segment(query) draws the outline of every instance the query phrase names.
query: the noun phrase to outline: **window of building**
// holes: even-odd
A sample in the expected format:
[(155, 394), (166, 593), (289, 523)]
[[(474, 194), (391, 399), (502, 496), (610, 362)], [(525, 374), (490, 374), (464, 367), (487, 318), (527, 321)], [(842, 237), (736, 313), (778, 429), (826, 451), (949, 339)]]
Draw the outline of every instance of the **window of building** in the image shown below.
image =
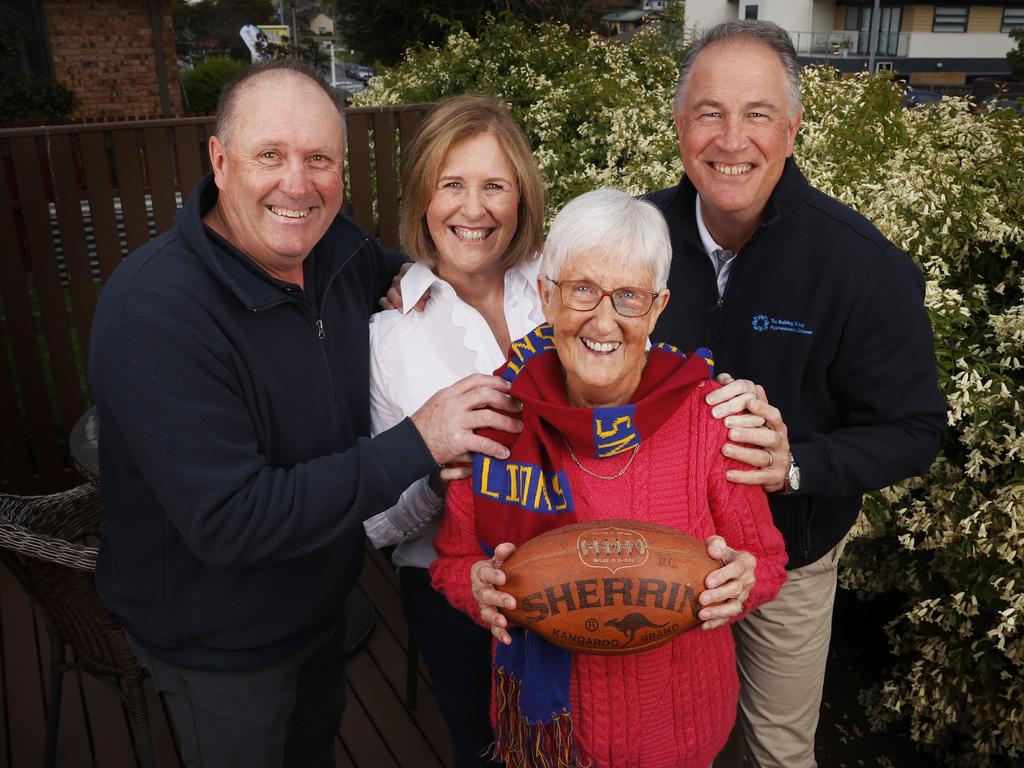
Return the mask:
[[(898, 55), (902, 8), (898, 6), (884, 5), (880, 9), (880, 13), (876, 51), (879, 55)], [(858, 54), (865, 55), (869, 52), (870, 40), (872, 7), (846, 6), (844, 12), (844, 31), (858, 32), (856, 50)]]
[[(845, 6), (845, 17), (844, 30), (849, 31), (856, 31), (860, 28), (861, 8), (854, 6)], [(865, 9), (866, 14), (870, 14), (870, 9)]]
[(744, 18), (749, 19), (756, 20), (758, 17), (758, 5), (745, 5), (745, 14)]
[(1014, 29), (1024, 28), (1024, 7), (1004, 7), (1001, 27), (1000, 31), (1006, 33)]
[(968, 20), (968, 6), (936, 6), (934, 10), (933, 28), (933, 32), (966, 32)]
[(319, 26), (319, 32), (317, 32), (321, 35), (325, 35), (328, 34), (327, 28), (323, 26)]

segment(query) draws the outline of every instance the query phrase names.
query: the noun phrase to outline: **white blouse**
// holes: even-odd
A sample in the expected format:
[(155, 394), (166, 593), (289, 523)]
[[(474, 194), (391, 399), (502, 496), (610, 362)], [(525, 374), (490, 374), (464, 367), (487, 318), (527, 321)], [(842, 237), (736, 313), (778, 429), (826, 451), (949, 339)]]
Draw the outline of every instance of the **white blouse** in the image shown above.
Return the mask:
[[(490, 373), (504, 362), (506, 351), (500, 349), (483, 315), (458, 297), (453, 287), (419, 262), (408, 270), (400, 283), (404, 312), (393, 310), (374, 314), (370, 321), (370, 403), (373, 435), (388, 429), (420, 408), (434, 393), (473, 373)], [(399, 544), (392, 559), (396, 566), (427, 567), (437, 557), (432, 543), (444, 502), (430, 488), (426, 477), (406, 489), (395, 506), (363, 522), (368, 536), (376, 547)], [(504, 281), (504, 310), (510, 336), (515, 341), (544, 321), (536, 284), (540, 259), (535, 259), (506, 271)], [(429, 291), (430, 298), (423, 313), (411, 309)]]

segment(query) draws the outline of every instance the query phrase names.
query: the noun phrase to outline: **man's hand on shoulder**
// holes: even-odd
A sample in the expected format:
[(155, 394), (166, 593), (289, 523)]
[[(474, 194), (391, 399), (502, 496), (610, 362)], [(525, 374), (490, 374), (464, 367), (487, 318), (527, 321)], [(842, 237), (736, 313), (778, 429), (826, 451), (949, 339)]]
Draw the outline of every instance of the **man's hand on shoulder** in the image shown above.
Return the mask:
[(473, 374), (434, 394), (411, 418), (437, 464), (443, 465), (469, 452), (484, 453), (499, 459), (508, 458), (509, 450), (499, 443), (476, 434), (474, 430), (487, 427), (515, 434), (523, 430), (521, 421), (505, 414), (521, 412), (522, 404), (509, 395), (510, 385), (499, 377), (481, 374)]
[(722, 373), (716, 379), (723, 387), (708, 394), (705, 401), (712, 406), (712, 415), (722, 420), (729, 431), (729, 441), (721, 448), (724, 455), (752, 466), (753, 470), (731, 470), (727, 472), (727, 480), (737, 483), (763, 486), (766, 492), (783, 491), (791, 460), (788, 432), (779, 410), (770, 404), (762, 387), (748, 380), (735, 380), (729, 373)]

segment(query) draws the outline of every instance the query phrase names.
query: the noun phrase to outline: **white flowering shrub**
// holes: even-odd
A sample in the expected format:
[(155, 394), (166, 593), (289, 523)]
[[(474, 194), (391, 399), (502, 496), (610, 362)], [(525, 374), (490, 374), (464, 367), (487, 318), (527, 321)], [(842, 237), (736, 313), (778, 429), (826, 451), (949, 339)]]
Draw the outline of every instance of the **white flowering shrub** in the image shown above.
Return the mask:
[[(1024, 373), (1024, 271), (1024, 121), (1008, 112), (973, 114), (962, 99), (905, 110), (898, 86), (882, 75), (841, 80), (833, 70), (810, 68), (804, 74), (805, 117), (795, 154), (810, 182), (864, 214), (920, 264), (925, 274), (941, 384), (949, 403), (949, 441), (930, 474), (868, 496), (843, 561), (842, 583), (863, 596), (901, 594), (905, 610), (887, 626), (893, 665), (863, 699), (878, 723), (906, 722), (916, 743), (946, 765), (993, 768), (1024, 763)], [(381, 74), (358, 98), (360, 104), (413, 103), (461, 92), (491, 93), (513, 100), (549, 187), (549, 211), (556, 211), (575, 194), (609, 184), (638, 193), (675, 184), (681, 171), (670, 111), (678, 56), (654, 33), (621, 46), (597, 37), (581, 38), (554, 24), (531, 28), (504, 18), (487, 26), (476, 39), (455, 28), (442, 47), (412, 49), (401, 64)]]
[(671, 123), (671, 103), (678, 68), (673, 49), (654, 31), (636, 36), (629, 44), (619, 45), (599, 36), (584, 37), (562, 25), (547, 23), (532, 26), (508, 16), (485, 25), (475, 39), (455, 24), (442, 47), (412, 48), (400, 64), (379, 74), (353, 101), (354, 106), (426, 102), (457, 93), (487, 93), (508, 99), (534, 150), (539, 166), (548, 186), (549, 210), (552, 214), (575, 196), (600, 186), (617, 186), (636, 194), (676, 183), (682, 171)]
[(841, 81), (832, 69), (808, 69), (803, 82), (806, 115), (796, 156), (813, 184), (863, 213), (891, 240), (914, 257), (924, 270), (941, 384), (949, 405), (949, 442), (929, 475), (869, 495), (843, 560), (842, 584), (867, 596), (896, 591), (905, 594), (905, 611), (886, 627), (895, 663), (884, 681), (863, 696), (871, 711), (883, 722), (907, 719), (913, 740), (947, 764), (974, 767), (1024, 764), (1024, 418), (1024, 272), (1024, 121), (1010, 112), (973, 114), (964, 99), (945, 99), (941, 104), (902, 110), (899, 90), (884, 77), (862, 77)]

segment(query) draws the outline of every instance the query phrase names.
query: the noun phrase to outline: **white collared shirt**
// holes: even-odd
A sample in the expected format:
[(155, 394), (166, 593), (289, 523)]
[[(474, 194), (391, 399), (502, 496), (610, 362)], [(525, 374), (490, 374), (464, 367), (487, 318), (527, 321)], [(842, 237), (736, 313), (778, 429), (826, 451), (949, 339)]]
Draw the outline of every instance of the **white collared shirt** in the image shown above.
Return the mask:
[(719, 272), (719, 266), (715, 251), (723, 249), (712, 237), (703, 220), (700, 196), (699, 193), (696, 197), (696, 222), (701, 242), (717, 273), (717, 283), (719, 295), (723, 297), (735, 258), (725, 263)]
[[(501, 350), (482, 314), (458, 297), (453, 287), (418, 262), (407, 271), (400, 284), (404, 311), (392, 310), (375, 314), (370, 321), (370, 404), (373, 435), (385, 431), (420, 408), (434, 393), (473, 373), (490, 373), (504, 363), (506, 350)], [(430, 488), (425, 477), (406, 490), (395, 506), (365, 521), (364, 526), (375, 547), (397, 544), (393, 564), (426, 567), (437, 557), (432, 544), (443, 502)], [(544, 321), (536, 285), (540, 258), (508, 270), (504, 278), (504, 311), (511, 339), (519, 339)], [(427, 292), (431, 296), (423, 313), (411, 309)]]

